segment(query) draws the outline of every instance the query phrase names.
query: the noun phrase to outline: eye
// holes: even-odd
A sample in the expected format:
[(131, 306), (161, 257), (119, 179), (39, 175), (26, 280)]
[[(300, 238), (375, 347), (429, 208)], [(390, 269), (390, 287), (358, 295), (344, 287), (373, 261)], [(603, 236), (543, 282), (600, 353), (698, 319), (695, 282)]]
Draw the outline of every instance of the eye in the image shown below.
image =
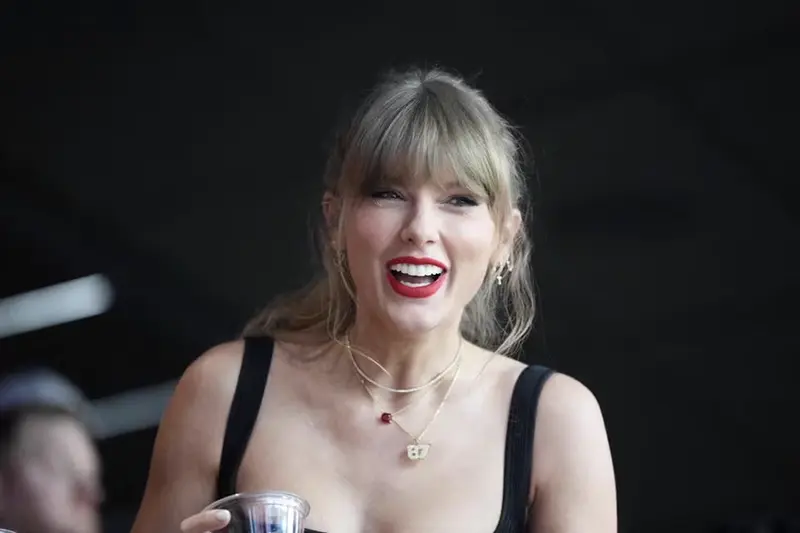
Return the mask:
[(469, 196), (463, 195), (451, 196), (447, 201), (448, 204), (458, 207), (471, 207), (476, 206), (480, 203), (474, 198)]
[(399, 200), (403, 199), (399, 192), (392, 190), (379, 190), (371, 193), (370, 197), (377, 200)]

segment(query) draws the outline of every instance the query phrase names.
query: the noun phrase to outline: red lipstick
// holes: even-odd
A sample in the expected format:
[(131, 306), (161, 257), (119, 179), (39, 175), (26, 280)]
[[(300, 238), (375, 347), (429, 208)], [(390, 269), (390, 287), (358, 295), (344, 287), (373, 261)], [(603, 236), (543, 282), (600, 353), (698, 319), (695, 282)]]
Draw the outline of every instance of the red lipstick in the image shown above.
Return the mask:
[[(416, 299), (427, 298), (434, 295), (443, 286), (447, 273), (447, 268), (445, 264), (435, 259), (406, 256), (392, 259), (387, 264), (387, 280), (394, 291), (401, 296)], [(410, 276), (406, 273), (397, 272), (400, 279), (393, 273), (392, 266), (401, 264), (414, 265), (428, 265), (438, 267), (441, 271), (432, 282), (426, 284), (418, 284), (410, 285), (408, 278), (417, 276)], [(426, 278), (419, 276), (421, 283), (424, 283)]]

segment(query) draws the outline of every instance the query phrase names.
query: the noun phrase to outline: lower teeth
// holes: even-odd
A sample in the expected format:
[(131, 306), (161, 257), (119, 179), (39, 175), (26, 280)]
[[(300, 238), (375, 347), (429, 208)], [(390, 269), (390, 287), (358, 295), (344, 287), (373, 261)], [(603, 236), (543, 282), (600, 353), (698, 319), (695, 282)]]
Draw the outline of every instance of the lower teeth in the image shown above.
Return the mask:
[(408, 287), (415, 288), (422, 287), (430, 285), (434, 281), (413, 282), (400, 281), (401, 284)]

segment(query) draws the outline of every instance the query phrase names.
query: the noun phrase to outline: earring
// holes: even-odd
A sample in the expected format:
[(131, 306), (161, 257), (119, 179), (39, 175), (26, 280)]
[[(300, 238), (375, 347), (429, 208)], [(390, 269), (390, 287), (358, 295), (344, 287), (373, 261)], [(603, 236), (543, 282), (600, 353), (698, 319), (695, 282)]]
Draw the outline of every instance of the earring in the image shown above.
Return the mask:
[(502, 286), (503, 272), (503, 267), (505, 266), (505, 268), (508, 272), (512, 272), (512, 264), (510, 260), (511, 259), (507, 259), (504, 265), (495, 265), (494, 271), (496, 274), (496, 281), (498, 286)]

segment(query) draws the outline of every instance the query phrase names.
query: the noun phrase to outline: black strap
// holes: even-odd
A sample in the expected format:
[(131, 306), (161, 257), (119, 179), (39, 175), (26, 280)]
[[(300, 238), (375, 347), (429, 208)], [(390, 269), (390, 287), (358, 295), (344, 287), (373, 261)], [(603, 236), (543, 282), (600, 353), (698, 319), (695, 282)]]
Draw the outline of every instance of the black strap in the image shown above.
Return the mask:
[(217, 497), (220, 498), (236, 493), (236, 483), (239, 467), (245, 452), (261, 407), (273, 355), (274, 343), (272, 339), (267, 337), (244, 338), (244, 351), (236, 388), (228, 417), (223, 443), (217, 480)]
[(533, 465), (532, 457), (536, 415), (539, 397), (544, 384), (553, 372), (550, 368), (539, 366), (529, 366), (522, 371), (514, 387), (510, 407), (506, 440), (503, 505), (498, 531), (507, 532), (523, 531), (528, 517), (528, 501), (530, 493), (530, 483)]

